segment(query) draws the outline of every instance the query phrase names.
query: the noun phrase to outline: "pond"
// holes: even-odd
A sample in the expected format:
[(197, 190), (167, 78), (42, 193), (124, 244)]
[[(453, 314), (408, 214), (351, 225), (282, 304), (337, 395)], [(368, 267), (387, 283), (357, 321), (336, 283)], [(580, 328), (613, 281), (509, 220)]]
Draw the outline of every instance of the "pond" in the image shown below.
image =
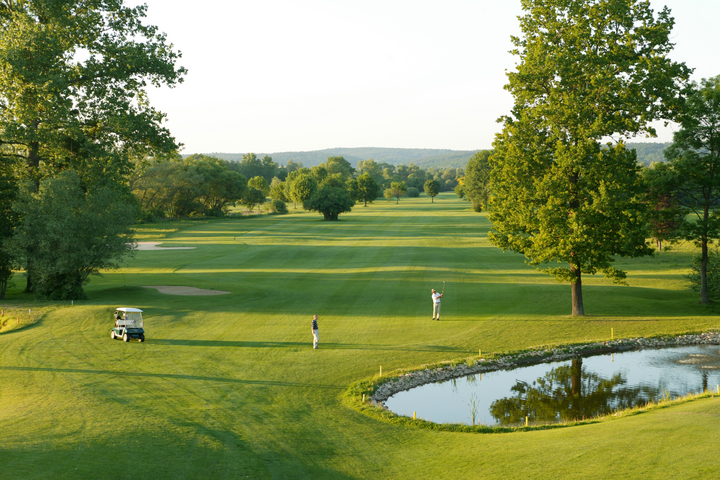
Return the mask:
[(514, 426), (524, 424), (527, 415), (530, 424), (547, 424), (586, 419), (612, 413), (617, 410), (646, 404), (651, 401), (681, 396), (694, 392), (701, 392), (709, 388), (715, 390), (720, 383), (720, 347), (711, 345), (658, 349), (648, 349), (595, 356), (483, 373), (437, 383), (430, 383), (392, 395), (385, 402), (386, 407), (394, 413), (412, 417), (415, 411), (418, 418), (437, 423), (483, 424), (489, 426)]

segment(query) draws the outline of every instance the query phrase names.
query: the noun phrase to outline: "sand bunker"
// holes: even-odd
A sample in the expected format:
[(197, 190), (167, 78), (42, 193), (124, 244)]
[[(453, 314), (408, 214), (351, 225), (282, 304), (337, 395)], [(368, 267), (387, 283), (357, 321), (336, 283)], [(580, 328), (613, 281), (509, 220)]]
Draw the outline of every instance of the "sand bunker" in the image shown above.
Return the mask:
[(205, 295), (218, 295), (229, 294), (232, 292), (213, 290), (201, 289), (193, 287), (179, 286), (144, 286), (144, 288), (152, 288), (157, 289), (160, 293), (172, 295), (192, 296)]
[(194, 249), (197, 247), (157, 247), (164, 242), (137, 242), (137, 246), (138, 246), (137, 250), (144, 251), (151, 251), (149, 250), (158, 251), (174, 250), (185, 249)]

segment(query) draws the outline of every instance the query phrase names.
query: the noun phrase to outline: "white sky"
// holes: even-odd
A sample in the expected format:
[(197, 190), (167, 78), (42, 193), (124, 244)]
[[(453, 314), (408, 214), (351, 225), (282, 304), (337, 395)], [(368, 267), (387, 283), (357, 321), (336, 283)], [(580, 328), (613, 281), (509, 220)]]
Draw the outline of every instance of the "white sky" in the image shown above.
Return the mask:
[[(510, 36), (519, 34), (520, 0), (240, 0), (232, 1), (148, 0), (148, 23), (155, 24), (184, 55), (179, 63), (190, 70), (183, 84), (174, 89), (165, 88), (151, 92), (151, 103), (169, 116), (166, 126), (185, 147), (182, 153), (303, 151), (337, 147), (447, 148), (461, 150), (489, 148), (499, 125), (494, 120), (510, 111), (513, 99), (502, 87), (506, 82), (505, 69), (514, 69), (515, 59), (510, 53)], [(655, 11), (667, 4), (676, 20), (673, 58), (695, 69), (694, 80), (720, 75), (720, 58), (715, 51), (720, 42), (720, 0), (650, 0)], [(672, 132), (666, 128), (656, 141), (670, 141)]]

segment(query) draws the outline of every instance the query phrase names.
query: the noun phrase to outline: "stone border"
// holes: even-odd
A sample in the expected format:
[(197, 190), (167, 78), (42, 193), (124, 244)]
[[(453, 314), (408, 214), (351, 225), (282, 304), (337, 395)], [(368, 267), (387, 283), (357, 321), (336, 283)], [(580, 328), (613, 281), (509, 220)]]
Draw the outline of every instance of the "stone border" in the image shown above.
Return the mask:
[(516, 368), (522, 366), (568, 360), (572, 358), (648, 348), (658, 348), (689, 345), (720, 345), (720, 332), (709, 332), (700, 334), (686, 335), (675, 337), (641, 338), (623, 339), (579, 345), (559, 346), (542, 350), (528, 351), (514, 354), (510, 353), (490, 360), (482, 358), (473, 365), (466, 363), (453, 366), (425, 369), (388, 377), (375, 391), (370, 398), (370, 404), (389, 411), (384, 403), (391, 395), (423, 385), (485, 372)]

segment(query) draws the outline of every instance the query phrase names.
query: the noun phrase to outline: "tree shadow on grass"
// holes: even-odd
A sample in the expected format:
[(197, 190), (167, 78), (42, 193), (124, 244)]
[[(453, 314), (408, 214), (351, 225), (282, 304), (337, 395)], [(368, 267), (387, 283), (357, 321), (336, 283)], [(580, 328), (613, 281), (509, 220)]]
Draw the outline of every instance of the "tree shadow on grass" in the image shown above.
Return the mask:
[[(262, 341), (258, 342), (246, 341), (228, 341), (206, 340), (176, 339), (153, 339), (147, 338), (146, 343), (165, 345), (203, 347), (222, 347), (245, 348), (276, 348), (309, 347), (312, 342), (282, 342)], [(326, 350), (376, 350), (397, 351), (420, 352), (464, 352), (465, 350), (459, 348), (439, 345), (420, 345), (416, 346), (400, 345), (389, 345), (358, 343), (347, 343), (325, 342), (320, 344), (320, 348)]]
[(300, 388), (326, 389), (331, 390), (341, 390), (346, 387), (340, 386), (292, 382), (255, 380), (250, 380), (222, 377), (212, 377), (192, 375), (138, 372), (128, 372), (108, 370), (99, 370), (75, 368), (22, 367), (8, 366), (0, 366), (0, 371), (21, 371), (42, 372), (95, 375), (111, 376), (155, 378), (218, 382), (246, 385), (269, 386)]

